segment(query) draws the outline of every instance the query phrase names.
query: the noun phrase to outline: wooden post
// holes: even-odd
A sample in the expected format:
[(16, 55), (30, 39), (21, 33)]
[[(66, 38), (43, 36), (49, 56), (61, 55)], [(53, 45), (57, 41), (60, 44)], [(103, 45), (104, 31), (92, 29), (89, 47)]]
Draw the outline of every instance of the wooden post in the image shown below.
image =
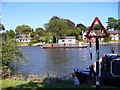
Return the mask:
[(96, 90), (99, 90), (99, 40), (100, 39), (96, 38), (96, 51), (97, 55), (96, 60), (97, 58), (96, 63)]
[(90, 57), (92, 60), (92, 51), (91, 53), (92, 49), (92, 45), (90, 41)]

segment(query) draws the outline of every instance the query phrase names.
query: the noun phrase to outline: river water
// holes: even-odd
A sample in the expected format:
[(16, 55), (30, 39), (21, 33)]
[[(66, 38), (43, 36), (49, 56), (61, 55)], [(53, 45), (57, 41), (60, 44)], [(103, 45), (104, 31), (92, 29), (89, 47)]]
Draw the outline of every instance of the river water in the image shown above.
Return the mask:
[[(31, 74), (42, 75), (49, 73), (51, 75), (55, 75), (59, 77), (66, 75), (73, 72), (74, 69), (84, 69), (88, 67), (89, 65), (93, 64), (96, 60), (96, 49), (95, 45), (92, 45), (92, 49), (91, 50), (89, 46), (86, 48), (64, 48), (48, 49), (42, 49), (39, 47), (32, 47), (30, 46), (26, 47), (22, 47), (23, 51), (23, 52), (28, 59), (27, 65), (23, 67), (18, 71), (22, 73), (25, 75)], [(110, 53), (112, 46), (115, 50), (115, 53), (120, 53), (118, 48), (120, 45), (116, 44), (112, 45), (100, 45), (100, 52), (99, 56), (101, 57), (103, 54)], [(90, 52), (92, 52), (93, 58), (94, 59), (90, 59)]]

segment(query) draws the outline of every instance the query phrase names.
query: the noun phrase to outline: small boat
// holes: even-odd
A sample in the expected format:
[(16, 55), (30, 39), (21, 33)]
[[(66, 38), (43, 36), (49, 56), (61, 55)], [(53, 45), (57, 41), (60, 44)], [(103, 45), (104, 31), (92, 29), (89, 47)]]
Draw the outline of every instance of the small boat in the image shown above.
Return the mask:
[(65, 44), (45, 44), (40, 48), (86, 48), (88, 46), (83, 44), (83, 43), (69, 43)]
[[(104, 54), (100, 60), (99, 61), (99, 65), (100, 63), (99, 68), (99, 77), (102, 81), (102, 84), (109, 85), (114, 85), (112, 84), (119, 86), (120, 86), (120, 54), (105, 54), (105, 56)], [(96, 65), (95, 63), (89, 66), (89, 67), (84, 70), (81, 70), (77, 69), (73, 71), (75, 72), (74, 75), (76, 75), (80, 83), (84, 83), (88, 81), (91, 81), (93, 78), (95, 83), (96, 75)]]
[(43, 43), (35, 43), (31, 46), (43, 46)]

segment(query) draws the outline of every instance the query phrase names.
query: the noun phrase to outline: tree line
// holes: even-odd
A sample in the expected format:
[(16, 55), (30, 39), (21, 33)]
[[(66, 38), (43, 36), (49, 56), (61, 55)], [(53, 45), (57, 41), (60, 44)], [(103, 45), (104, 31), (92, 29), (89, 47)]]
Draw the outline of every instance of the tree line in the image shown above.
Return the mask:
[[(75, 24), (74, 22), (68, 19), (63, 19), (59, 17), (55, 16), (53, 16), (49, 21), (48, 23), (44, 24), (44, 28), (39, 28), (39, 27), (34, 30), (30, 26), (26, 25), (17, 26), (15, 30), (6, 30), (7, 31), (3, 34), (7, 37), (14, 38), (16, 35), (21, 34), (31, 34), (31, 36), (33, 39), (32, 41), (33, 43), (38, 42), (49, 42), (49, 38), (52, 37), (53, 41), (53, 43), (56, 43), (60, 37), (73, 36), (75, 36), (77, 40), (80, 40), (79, 35), (82, 35), (82, 32), (86, 32), (84, 31), (88, 30), (89, 27), (87, 27), (81, 23), (80, 23), (76, 25)], [(116, 19), (112, 17), (109, 17), (107, 23), (106, 21), (107, 25), (106, 29), (109, 30), (120, 30), (120, 19)], [(101, 28), (99, 24), (95, 24), (93, 28), (95, 30), (101, 30)], [(1, 24), (0, 27), (4, 29), (2, 30), (5, 30), (5, 27)]]

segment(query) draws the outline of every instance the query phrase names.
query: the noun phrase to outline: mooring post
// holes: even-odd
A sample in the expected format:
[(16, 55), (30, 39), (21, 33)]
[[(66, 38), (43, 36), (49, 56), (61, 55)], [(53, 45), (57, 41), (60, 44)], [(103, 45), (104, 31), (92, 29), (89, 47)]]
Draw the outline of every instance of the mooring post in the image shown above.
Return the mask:
[(100, 39), (96, 38), (96, 51), (97, 55), (96, 60), (97, 58), (96, 63), (96, 90), (99, 90), (99, 40)]

